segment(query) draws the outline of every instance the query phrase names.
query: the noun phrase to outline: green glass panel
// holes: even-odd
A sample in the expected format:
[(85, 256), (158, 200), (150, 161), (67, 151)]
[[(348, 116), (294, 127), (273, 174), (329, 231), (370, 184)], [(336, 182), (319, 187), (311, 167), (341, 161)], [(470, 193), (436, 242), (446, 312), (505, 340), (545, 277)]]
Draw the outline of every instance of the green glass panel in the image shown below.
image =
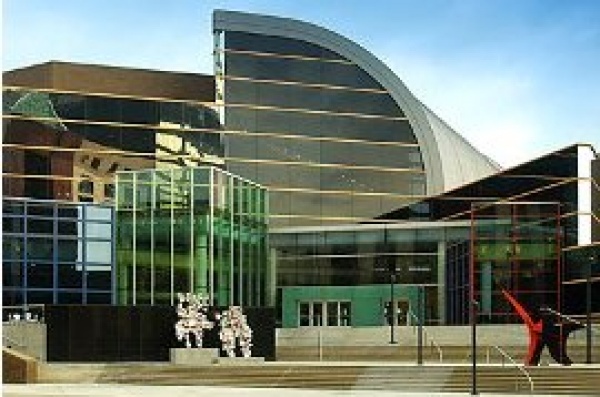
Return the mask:
[[(166, 170), (152, 170), (133, 173), (134, 177), (124, 178), (118, 175), (119, 190), (124, 191), (135, 188), (135, 195), (119, 194), (120, 204), (118, 208), (117, 254), (119, 265), (119, 302), (133, 302), (133, 292), (137, 304), (154, 302), (154, 304), (169, 303), (176, 300), (172, 293), (191, 291), (202, 292), (213, 291), (215, 302), (221, 305), (258, 303), (257, 295), (265, 295), (264, 291), (259, 291), (258, 270), (259, 264), (265, 262), (266, 249), (260, 246), (266, 244), (266, 218), (260, 205), (266, 194), (264, 189), (215, 168), (200, 167)], [(135, 290), (133, 287), (135, 267)], [(135, 207), (135, 215), (130, 210)]]

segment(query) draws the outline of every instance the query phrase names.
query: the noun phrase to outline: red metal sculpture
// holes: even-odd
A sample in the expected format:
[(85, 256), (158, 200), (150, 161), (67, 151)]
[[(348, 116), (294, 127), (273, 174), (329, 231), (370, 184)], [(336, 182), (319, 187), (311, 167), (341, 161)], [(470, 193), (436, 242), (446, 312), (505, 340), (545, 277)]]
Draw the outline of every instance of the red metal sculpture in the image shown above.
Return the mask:
[(522, 305), (506, 290), (502, 288), (502, 293), (525, 323), (529, 333), (529, 343), (528, 352), (525, 361), (525, 365), (534, 366), (539, 364), (541, 354), (544, 347), (548, 346), (550, 354), (554, 360), (561, 364), (566, 365), (572, 364), (572, 360), (566, 355), (566, 342), (570, 333), (576, 330), (584, 327), (582, 324), (573, 322), (564, 324), (560, 318), (556, 322), (558, 315), (548, 310), (538, 309), (538, 313), (529, 314)]

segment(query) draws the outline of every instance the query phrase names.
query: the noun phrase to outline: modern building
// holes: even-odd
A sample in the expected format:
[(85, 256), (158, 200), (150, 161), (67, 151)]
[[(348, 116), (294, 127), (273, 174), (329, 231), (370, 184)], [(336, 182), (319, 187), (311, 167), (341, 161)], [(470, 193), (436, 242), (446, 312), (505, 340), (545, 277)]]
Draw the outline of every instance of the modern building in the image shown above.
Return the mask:
[[(343, 302), (350, 310), (348, 326), (385, 325), (390, 296), (390, 280), (394, 277), (394, 305), (400, 322), (406, 321), (406, 313), (422, 313), (428, 323), (465, 324), (468, 320), (467, 300), (470, 260), (474, 259), (478, 294), (482, 297), (481, 322), (518, 322), (499, 291), (505, 287), (526, 304), (533, 307), (547, 306), (571, 314), (584, 314), (588, 265), (593, 292), (600, 291), (600, 239), (598, 179), (598, 155), (590, 145), (574, 145), (526, 163), (381, 216), (382, 223), (313, 227), (271, 229), (271, 244), (277, 251), (278, 296), (282, 306), (282, 327), (303, 326), (308, 316), (311, 325), (341, 325), (338, 318), (327, 311), (329, 302)], [(423, 301), (417, 299), (419, 289), (424, 290)], [(593, 312), (598, 312), (600, 308), (595, 301)]]
[(117, 284), (118, 303), (131, 305), (142, 304), (175, 305), (178, 292), (191, 292), (209, 297), (210, 306), (227, 306), (232, 305), (260, 307), (273, 306), (274, 273), (269, 260), (267, 227), (268, 195), (263, 187), (213, 166), (176, 168), (118, 172), (116, 177), (117, 197), (116, 205), (117, 225)]
[[(218, 114), (203, 102), (212, 102), (214, 94), (213, 77), (208, 76), (57, 62), (49, 62), (3, 73), (3, 172), (2, 177), (5, 221), (3, 226), (4, 264), (3, 302), (7, 305), (42, 303), (116, 303), (114, 220), (115, 172), (147, 169), (166, 169), (203, 164), (222, 164)], [(92, 237), (103, 240), (91, 244), (90, 234), (83, 234), (87, 227), (86, 214), (97, 208), (109, 211), (102, 219), (110, 228)], [(92, 263), (110, 268), (106, 277), (95, 283), (94, 296), (87, 292), (91, 287), (89, 274), (100, 275), (99, 271), (87, 274), (85, 269)], [(104, 260), (88, 262), (88, 257)]]
[[(213, 23), (215, 76), (52, 62), (3, 73), (3, 197), (7, 211), (15, 201), (23, 204), (3, 225), (5, 252), (18, 254), (4, 258), (4, 300), (11, 303), (62, 302), (60, 294), (73, 292), (84, 303), (93, 301), (90, 291), (124, 304), (171, 303), (178, 290), (206, 291), (220, 304), (273, 305), (273, 293), (284, 327), (320, 325), (346, 326), (379, 325), (422, 317), (430, 323), (461, 323), (465, 321), (464, 292), (467, 261), (486, 250), (496, 254), (482, 257), (479, 281), (490, 323), (515, 320), (498, 300), (499, 285), (529, 285), (518, 298), (545, 297), (536, 301), (579, 314), (583, 307), (564, 298), (567, 293), (579, 297), (589, 278), (598, 291), (598, 275), (591, 265), (598, 256), (598, 154), (588, 145), (575, 145), (503, 172), (417, 99), (391, 70), (361, 46), (324, 28), (291, 19), (215, 10)], [(97, 252), (96, 236), (78, 235), (61, 227), (61, 206), (80, 208), (83, 215), (94, 205), (116, 209), (111, 226), (111, 251)], [(524, 201), (545, 209), (554, 204), (558, 221), (537, 230), (542, 237), (558, 229), (554, 241), (531, 241), (527, 249), (514, 241), (522, 222), (514, 222), (513, 210), (523, 209)], [(471, 248), (472, 206), (491, 205), (498, 209), (496, 240)], [(40, 198), (54, 209), (42, 217), (49, 223), (43, 237), (53, 248), (43, 265), (23, 250), (41, 238), (33, 225), (38, 215), (30, 210)], [(111, 264), (101, 288), (91, 291), (86, 268)], [(60, 289), (63, 262), (74, 269), (81, 281), (70, 291)], [(58, 259), (63, 240), (76, 240), (83, 254), (65, 262)], [(233, 187), (240, 183), (261, 196), (264, 188), (269, 192), (269, 206), (261, 199), (246, 201)], [(30, 298), (29, 289), (38, 274), (46, 274), (45, 299)], [(554, 275), (539, 285), (525, 281), (541, 273)], [(108, 252), (116, 259), (109, 263), (93, 259)], [(501, 234), (514, 240), (509, 246), (502, 246)], [(86, 214), (76, 224), (85, 230)], [(495, 282), (500, 273), (510, 284)], [(248, 209), (235, 207), (238, 198)], [(245, 254), (257, 255), (247, 264)]]
[(221, 112), (221, 121), (227, 131), (236, 131), (224, 137), (228, 170), (268, 187), (271, 195), (271, 227), (327, 225), (367, 222), (381, 214), (494, 173), (500, 168), (475, 149), (411, 94), (399, 78), (377, 58), (355, 43), (329, 30), (307, 23), (290, 19), (227, 11), (214, 11), (216, 100)]
[(112, 303), (115, 299), (115, 227), (114, 210), (111, 205), (95, 203), (82, 203), (62, 201), (15, 198), (4, 198), (2, 207), (3, 225), (3, 306), (30, 304), (58, 303), (62, 304), (85, 303)]
[(111, 202), (114, 198), (114, 174), (118, 171), (195, 165), (222, 161), (217, 159), (223, 151), (219, 134), (204, 133), (220, 130), (217, 113), (201, 101), (211, 102), (214, 92), (212, 76), (172, 73), (56, 62), (42, 64), (8, 72), (3, 75), (3, 185), (4, 196), (63, 200), (79, 202)]

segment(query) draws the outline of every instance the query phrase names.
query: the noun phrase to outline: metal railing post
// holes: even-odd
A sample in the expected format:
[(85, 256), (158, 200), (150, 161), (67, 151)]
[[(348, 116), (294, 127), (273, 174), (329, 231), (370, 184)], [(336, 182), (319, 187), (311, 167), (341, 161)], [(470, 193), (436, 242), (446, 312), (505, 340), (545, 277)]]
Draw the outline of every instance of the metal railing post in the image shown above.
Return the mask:
[(419, 312), (418, 319), (418, 335), (417, 358), (417, 364), (422, 366), (423, 362), (423, 324), (424, 310), (422, 302), (422, 297), (423, 293), (422, 286), (419, 286), (417, 290), (418, 292), (418, 308)]

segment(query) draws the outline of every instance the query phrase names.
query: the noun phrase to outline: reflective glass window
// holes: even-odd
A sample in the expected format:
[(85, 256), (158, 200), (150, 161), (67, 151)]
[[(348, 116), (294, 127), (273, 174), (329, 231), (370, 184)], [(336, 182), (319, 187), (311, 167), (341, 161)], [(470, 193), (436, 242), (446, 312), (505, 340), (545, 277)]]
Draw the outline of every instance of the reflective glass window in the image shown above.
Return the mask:
[(58, 231), (58, 235), (61, 236), (69, 236), (76, 237), (78, 234), (78, 225), (76, 221), (72, 220), (58, 220), (57, 225)]
[(28, 215), (48, 217), (46, 218), (52, 218), (54, 214), (54, 207), (50, 204), (28, 204), (27, 207), (27, 211)]
[(380, 196), (369, 196), (353, 195), (352, 200), (352, 213), (351, 213), (353, 217), (371, 217), (380, 215), (382, 212), (382, 201), (384, 198)]
[(111, 207), (90, 206), (86, 206), (86, 220), (93, 220), (109, 222), (112, 220), (112, 213), (113, 211)]
[(109, 293), (88, 293), (86, 299), (87, 303), (90, 304), (111, 304), (112, 302), (112, 295)]
[(58, 303), (61, 304), (81, 304), (83, 301), (83, 296), (81, 291), (79, 292), (59, 292), (58, 295)]
[(53, 261), (53, 242), (52, 238), (31, 238), (31, 237), (27, 239), (27, 255), (28, 259)]
[(27, 264), (27, 283), (28, 287), (33, 288), (52, 288), (54, 275), (52, 263), (38, 262), (31, 262)]
[(111, 266), (96, 266), (90, 265), (86, 267), (87, 288), (93, 289), (106, 290), (111, 290)]
[(24, 212), (24, 207), (23, 203), (8, 201), (10, 200), (5, 200), (3, 201), (2, 210), (3, 214), (7, 214), (22, 215)]
[(92, 195), (94, 191), (94, 183), (90, 180), (84, 180), (79, 182), (79, 187), (78, 187), (80, 195), (81, 194), (88, 194)]
[(96, 263), (111, 263), (112, 259), (112, 243), (108, 241), (86, 241), (86, 261)]
[(4, 235), (2, 239), (2, 255), (4, 259), (23, 259), (24, 253), (25, 244), (25, 240), (21, 236), (17, 237), (8, 236)]
[(86, 120), (99, 121), (108, 121), (117, 122), (121, 119), (121, 115), (119, 101), (114, 99), (97, 96), (89, 96), (85, 97), (86, 115)]
[(17, 290), (16, 288), (12, 288), (4, 287), (2, 291), (2, 302), (4, 306), (13, 306), (20, 305), (24, 303), (22, 290)]
[(247, 50), (251, 51), (271, 53), (299, 55), (310, 57), (329, 59), (342, 59), (338, 54), (313, 44), (299, 40), (241, 32), (227, 31), (225, 34), (225, 45), (227, 49)]
[(236, 135), (234, 136), (228, 136), (226, 139), (230, 158), (231, 157), (249, 159), (257, 159), (257, 137), (249, 135)]
[(3, 225), (3, 233), (22, 233), (24, 230), (24, 219), (21, 217), (8, 217), (4, 216), (2, 221)]
[(83, 284), (82, 271), (81, 265), (77, 265), (72, 263), (58, 263), (57, 267), (58, 275), (58, 288), (81, 288)]
[[(50, 98), (57, 113), (61, 118), (75, 120), (82, 120), (86, 119), (86, 101), (84, 96), (72, 94), (54, 93), (50, 93)], [(103, 110), (95, 108), (91, 110), (92, 113), (97, 111), (101, 112)], [(111, 106), (109, 103), (109, 110)]]
[(93, 238), (110, 239), (112, 236), (112, 225), (108, 223), (96, 223), (88, 222), (85, 224), (86, 228), (86, 238)]
[[(321, 82), (320, 73), (321, 66), (319, 62), (271, 57), (261, 57), (245, 54), (226, 54), (226, 67), (225, 71), (227, 75), (239, 77), (247, 77), (255, 79), (300, 82), (317, 84)], [(228, 97), (227, 85), (230, 81), (226, 81), (225, 85), (226, 89), (226, 98)]]
[(313, 84), (323, 84), (342, 87), (375, 89), (374, 90), (383, 89), (378, 83), (356, 65), (345, 63), (337, 63), (313, 61), (276, 57), (265, 57), (248, 54), (227, 53), (226, 58), (225, 69), (226, 75), (251, 78), (259, 80), (267, 80), (286, 81)]
[(58, 216), (60, 218), (74, 218), (76, 219), (81, 217), (82, 209), (80, 206), (72, 205), (59, 205), (57, 206)]
[(111, 183), (105, 183), (104, 186), (104, 194), (105, 198), (114, 198), (115, 192), (115, 185)]
[(53, 292), (51, 291), (33, 291), (29, 290), (31, 291), (27, 291), (27, 302), (30, 304), (44, 304), (49, 302), (53, 302)]
[(310, 324), (310, 304), (306, 302), (302, 302), (300, 303), (299, 304), (299, 326), (309, 326)]
[(158, 124), (158, 120), (159, 116), (158, 111), (158, 102), (150, 101), (127, 99), (120, 100), (121, 104), (122, 117), (121, 119), (123, 123), (132, 124)]
[(267, 186), (288, 186), (289, 184), (290, 177), (288, 169), (288, 166), (284, 165), (272, 164), (256, 164), (257, 175), (257, 179), (263, 184)]
[(5, 261), (3, 264), (3, 287), (18, 287), (22, 286), (23, 282), (23, 262), (9, 262)]
[(324, 217), (349, 217), (352, 212), (352, 197), (346, 194), (334, 195), (328, 195), (330, 194), (321, 196), (321, 215)]
[(338, 86), (345, 86), (359, 88), (366, 88), (370, 89), (383, 90), (383, 87), (359, 67), (355, 65), (336, 63), (321, 63), (321, 80), (323, 84), (326, 84)]
[(79, 261), (82, 259), (80, 255), (81, 251), (81, 247), (82, 243), (81, 240), (69, 239), (57, 239), (58, 255), (58, 260), (61, 261), (72, 262)]
[(178, 102), (160, 102), (159, 106), (160, 112), (160, 121), (163, 121), (176, 124), (180, 124), (183, 119), (183, 104)]
[(380, 115), (390, 117), (403, 117), (403, 113), (390, 96), (384, 93), (366, 92), (360, 92), (349, 89), (335, 89), (320, 87), (312, 87), (293, 84), (261, 83), (256, 82), (231, 80), (227, 82), (227, 90), (234, 93), (233, 98), (236, 103), (271, 106), (285, 108), (315, 110), (327, 112), (374, 115)]
[[(119, 126), (103, 125), (84, 125), (76, 130), (84, 136), (88, 141), (112, 148), (123, 148), (128, 143), (123, 141), (122, 130)], [(98, 162), (95, 168), (99, 166)], [(94, 166), (91, 163), (90, 166)]]

